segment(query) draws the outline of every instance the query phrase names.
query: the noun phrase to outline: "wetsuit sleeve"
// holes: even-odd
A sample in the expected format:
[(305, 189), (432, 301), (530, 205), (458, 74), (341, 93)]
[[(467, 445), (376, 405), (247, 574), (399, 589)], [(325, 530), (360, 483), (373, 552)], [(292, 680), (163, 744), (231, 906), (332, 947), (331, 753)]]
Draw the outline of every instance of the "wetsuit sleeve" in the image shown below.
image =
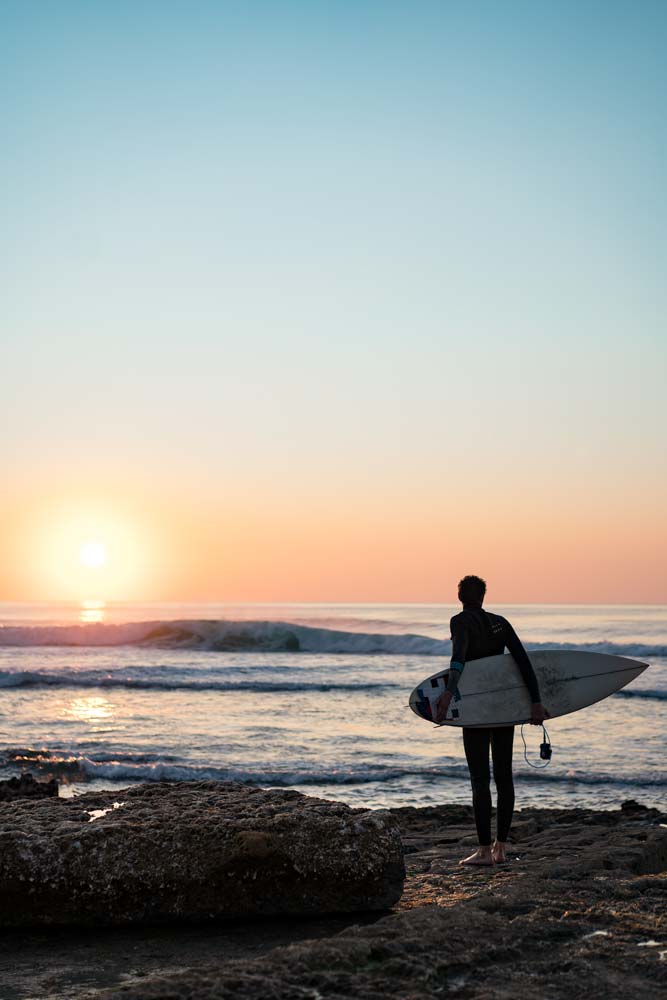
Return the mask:
[(456, 690), (466, 659), (469, 638), (467, 626), (464, 619), (463, 620), (458, 616), (454, 616), (450, 622), (450, 626), (452, 641), (452, 650), (449, 676), (447, 686), (447, 690), (452, 692)]
[(464, 618), (460, 616), (454, 616), (450, 622), (450, 627), (452, 642), (451, 662), (461, 664), (465, 664), (467, 655), (469, 640), (467, 625)]
[(506, 645), (517, 665), (531, 697), (531, 701), (535, 704), (539, 703), (541, 700), (537, 678), (529, 658), (522, 644), (513, 628), (508, 621), (507, 626), (507, 632)]

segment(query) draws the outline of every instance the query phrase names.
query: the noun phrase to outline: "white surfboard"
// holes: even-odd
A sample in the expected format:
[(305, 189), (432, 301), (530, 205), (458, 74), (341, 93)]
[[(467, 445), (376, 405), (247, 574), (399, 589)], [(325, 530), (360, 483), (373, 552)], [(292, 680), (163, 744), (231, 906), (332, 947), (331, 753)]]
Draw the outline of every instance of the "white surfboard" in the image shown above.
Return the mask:
[[(623, 657), (597, 653), (565, 650), (541, 650), (528, 652), (538, 680), (542, 702), (552, 718), (568, 714), (593, 704), (623, 687), (645, 670), (649, 664)], [(443, 725), (453, 726), (486, 727), (516, 724), (529, 721), (531, 716), (531, 700), (516, 663), (508, 653), (470, 661), (466, 664)], [(421, 718), (433, 722), (436, 702), (445, 690), (449, 673), (448, 669), (433, 675), (419, 684), (410, 695), (410, 707)]]

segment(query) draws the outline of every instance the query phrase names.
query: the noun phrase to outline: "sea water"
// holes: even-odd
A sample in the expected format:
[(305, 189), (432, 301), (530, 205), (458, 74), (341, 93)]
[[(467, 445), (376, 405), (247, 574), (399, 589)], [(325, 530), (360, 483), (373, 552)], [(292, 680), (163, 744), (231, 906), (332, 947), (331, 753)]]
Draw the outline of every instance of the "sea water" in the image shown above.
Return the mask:
[[(366, 807), (468, 802), (470, 794), (460, 731), (420, 721), (407, 707), (409, 693), (420, 680), (449, 663), (449, 618), (460, 608), (441, 605), (107, 605), (91, 601), (83, 605), (0, 604), (0, 779), (28, 770), (38, 777), (57, 777), (64, 795), (102, 788), (119, 789), (138, 781), (232, 779), (256, 786), (289, 788)], [(647, 661), (651, 667), (624, 689), (590, 708), (547, 723), (554, 754), (549, 766), (540, 770), (525, 763), (520, 728), (515, 735), (515, 771), (518, 805), (615, 807), (628, 798), (667, 809), (667, 608), (655, 606), (493, 606), (511, 620), (527, 648), (565, 648), (614, 653)], [(542, 730), (524, 726), (529, 761), (538, 765)]]

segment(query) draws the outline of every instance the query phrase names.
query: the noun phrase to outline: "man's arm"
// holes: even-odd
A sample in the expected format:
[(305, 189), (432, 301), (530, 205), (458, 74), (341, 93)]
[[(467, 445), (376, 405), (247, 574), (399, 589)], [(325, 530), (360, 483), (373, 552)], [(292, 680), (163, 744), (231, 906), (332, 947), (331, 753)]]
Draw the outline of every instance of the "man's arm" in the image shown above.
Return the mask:
[(452, 650), (449, 675), (447, 687), (447, 691), (455, 692), (465, 665), (469, 641), (467, 622), (459, 615), (452, 618), (450, 622), (450, 628), (452, 640)]
[(459, 616), (454, 616), (450, 622), (450, 628), (452, 640), (452, 653), (448, 681), (446, 689), (437, 701), (434, 721), (439, 724), (445, 721), (448, 709), (458, 685), (459, 680), (464, 667), (468, 644), (468, 636), (466, 624), (460, 620)]
[(533, 705), (541, 705), (541, 698), (537, 678), (529, 658), (522, 644), (513, 628), (508, 622), (508, 632), (506, 644), (519, 669), (525, 684), (528, 689)]

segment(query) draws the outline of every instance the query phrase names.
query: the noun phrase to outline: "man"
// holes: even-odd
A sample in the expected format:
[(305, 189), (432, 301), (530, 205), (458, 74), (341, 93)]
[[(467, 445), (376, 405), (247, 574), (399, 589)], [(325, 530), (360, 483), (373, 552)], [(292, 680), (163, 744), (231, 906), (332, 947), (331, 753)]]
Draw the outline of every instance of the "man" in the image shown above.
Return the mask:
[[(514, 805), (514, 790), (512, 772), (514, 725), (490, 728), (463, 728), (463, 742), (471, 779), (474, 812), (479, 848), (459, 863), (471, 865), (491, 865), (506, 861), (506, 843), (510, 828)], [(548, 714), (541, 702), (537, 678), (524, 648), (510, 623), (503, 617), (483, 611), (482, 606), (486, 591), (486, 582), (478, 576), (463, 577), (458, 586), (458, 595), (464, 610), (451, 619), (452, 653), (447, 689), (437, 702), (435, 721), (441, 723), (445, 718), (466, 662), (503, 653), (506, 647), (516, 662), (532, 700), (531, 724), (541, 725)], [(497, 834), (493, 847), (491, 837), (491, 804), (489, 758), (489, 747), (492, 753), (494, 779), (497, 791)]]

